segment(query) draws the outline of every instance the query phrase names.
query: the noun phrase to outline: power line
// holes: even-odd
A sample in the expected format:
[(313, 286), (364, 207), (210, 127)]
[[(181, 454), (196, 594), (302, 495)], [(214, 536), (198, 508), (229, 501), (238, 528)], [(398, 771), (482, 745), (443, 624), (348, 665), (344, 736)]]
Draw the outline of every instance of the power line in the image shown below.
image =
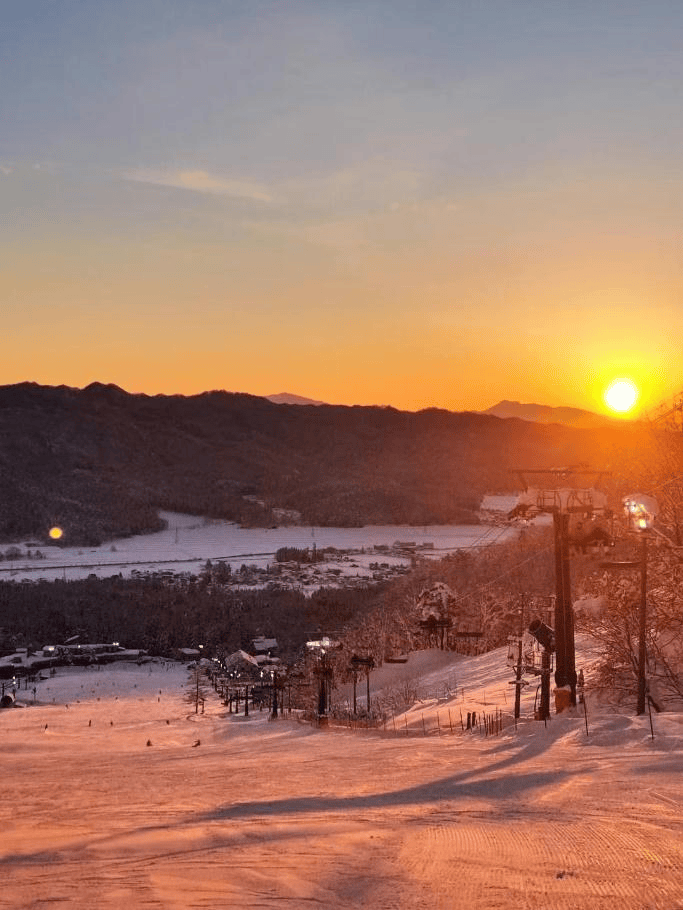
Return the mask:
[(473, 589), (468, 590), (466, 593), (454, 598), (457, 603), (479, 593), (492, 586), (502, 579), (516, 571), (544, 554), (552, 552), (555, 547), (549, 546), (536, 551), (532, 555), (502, 572), (494, 578)]

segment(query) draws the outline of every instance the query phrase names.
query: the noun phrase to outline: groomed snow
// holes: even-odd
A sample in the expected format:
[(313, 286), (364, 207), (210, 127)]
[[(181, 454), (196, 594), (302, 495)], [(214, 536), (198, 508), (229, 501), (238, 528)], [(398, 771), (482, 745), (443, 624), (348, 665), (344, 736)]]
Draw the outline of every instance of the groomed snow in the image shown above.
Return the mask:
[[(378, 908), (468, 908), (671, 910), (683, 907), (683, 791), (683, 715), (674, 712), (656, 716), (654, 741), (648, 719), (615, 712), (588, 699), (588, 736), (582, 712), (566, 712), (546, 724), (530, 719), (534, 693), (524, 694), (523, 719), (516, 731), (510, 717), (513, 689), (503, 650), (475, 658), (420, 651), (407, 664), (385, 666), (371, 679), (371, 698), (408, 674), (422, 686), (421, 702), (408, 712), (409, 733), (397, 717), (397, 733), (315, 729), (288, 716), (271, 722), (266, 712), (252, 711), (249, 717), (230, 715), (211, 692), (203, 716), (184, 701), (187, 670), (176, 664), (119, 664), (101, 668), (63, 670), (38, 685), (35, 706), (31, 689), (18, 693), (27, 706), (0, 711), (2, 907), (155, 908)], [(494, 712), (498, 707), (506, 715), (507, 729), (496, 736), (445, 729), (444, 717), (465, 711)], [(582, 640), (577, 664), (590, 672), (592, 657)], [(441, 718), (441, 736), (434, 727), (437, 712)]]

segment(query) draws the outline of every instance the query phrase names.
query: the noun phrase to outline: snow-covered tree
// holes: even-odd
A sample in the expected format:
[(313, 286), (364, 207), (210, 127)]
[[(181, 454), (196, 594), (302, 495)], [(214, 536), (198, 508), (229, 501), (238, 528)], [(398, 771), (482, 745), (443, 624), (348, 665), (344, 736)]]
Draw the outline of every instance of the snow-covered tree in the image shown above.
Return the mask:
[[(586, 583), (592, 595), (577, 602), (577, 619), (579, 628), (588, 629), (601, 643), (603, 654), (595, 680), (597, 686), (612, 693), (618, 699), (635, 699), (638, 669), (639, 627), (642, 571), (639, 566), (639, 549), (633, 541), (630, 553), (626, 543), (619, 552), (620, 561), (632, 561), (634, 567), (615, 571), (600, 570)], [(665, 704), (673, 698), (683, 697), (683, 561), (680, 552), (668, 546), (650, 544), (647, 551), (646, 624), (647, 678), (655, 701)]]

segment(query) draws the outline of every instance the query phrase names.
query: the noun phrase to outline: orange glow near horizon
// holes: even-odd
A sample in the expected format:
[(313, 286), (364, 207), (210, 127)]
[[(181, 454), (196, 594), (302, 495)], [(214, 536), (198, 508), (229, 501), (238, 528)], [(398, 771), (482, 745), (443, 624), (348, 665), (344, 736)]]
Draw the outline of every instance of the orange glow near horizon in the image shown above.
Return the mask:
[[(678, 178), (683, 131), (678, 102), (683, 79), (679, 50), (680, 10), (674, 3), (637, 4), (615, 29), (612, 4), (593, 4), (579, 15), (571, 4), (474, 3), (463, 18), (461, 4), (430, 3), (428, 22), (417, 4), (369, 3), (90, 3), (43, 3), (45, 16), (30, 16), (27, 3), (5, 4), (10, 41), (3, 44), (5, 129), (0, 149), (3, 333), (0, 386), (24, 382), (81, 389), (95, 382), (116, 385), (131, 394), (193, 396), (216, 390), (262, 396), (283, 393), (343, 406), (388, 406), (400, 410), (484, 411), (504, 400), (627, 416), (655, 408), (683, 387), (683, 279), (679, 240), (683, 187)], [(640, 392), (633, 412), (611, 410), (603, 393), (614, 377), (630, 377)], [(464, 35), (469, 52), (453, 54), (452, 35)], [(63, 74), (54, 69), (54, 60), (79, 60)]]
[[(455, 253), (443, 238), (470, 237), (472, 226), (466, 212), (478, 211), (486, 198), (473, 192), (465, 210), (427, 205), (410, 212), (386, 212), (371, 222), (374, 245), (354, 247), (371, 227), (359, 216), (343, 222), (350, 236), (302, 237), (292, 229), (275, 244), (267, 228), (239, 235), (230, 250), (234, 267), (225, 266), (225, 246), (203, 234), (201, 200), (186, 199), (197, 206), (197, 236), (150, 234), (145, 244), (124, 235), (112, 241), (106, 216), (102, 220), (103, 238), (64, 228), (57, 238), (52, 224), (40, 235), (10, 240), (6, 246), (6, 296), (21, 302), (8, 320), (0, 383), (33, 382), (82, 388), (95, 381), (116, 384), (129, 393), (193, 395), (220, 389), (262, 396), (284, 392), (339, 405), (386, 405), (410, 412), (434, 406), (454, 411), (485, 410), (503, 399), (607, 413), (604, 390), (615, 377), (629, 376), (640, 390), (638, 407), (651, 408), (683, 385), (681, 283), (675, 249), (647, 247), (612, 224), (604, 233), (611, 242), (573, 222), (544, 246), (538, 246), (538, 229), (528, 217), (518, 224), (520, 235), (504, 252), (495, 245), (495, 224), (479, 223), (477, 234)], [(524, 208), (522, 194), (489, 199), (487, 204), (503, 222)], [(422, 234), (413, 236), (415, 220), (424, 219)]]

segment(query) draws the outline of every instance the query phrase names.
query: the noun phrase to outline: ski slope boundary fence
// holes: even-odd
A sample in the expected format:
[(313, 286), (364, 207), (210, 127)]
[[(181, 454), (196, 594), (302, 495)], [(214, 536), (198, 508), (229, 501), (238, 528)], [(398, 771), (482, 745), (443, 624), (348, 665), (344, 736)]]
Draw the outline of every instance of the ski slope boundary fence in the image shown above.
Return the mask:
[(390, 735), (409, 737), (443, 736), (473, 734), (485, 736), (498, 735), (510, 726), (514, 725), (514, 719), (497, 707), (491, 712), (464, 711), (459, 708), (449, 707), (426, 715), (423, 711), (412, 709), (402, 714), (383, 717), (354, 716), (349, 713), (336, 712), (328, 718), (328, 727), (347, 728), (354, 731), (372, 731)]

